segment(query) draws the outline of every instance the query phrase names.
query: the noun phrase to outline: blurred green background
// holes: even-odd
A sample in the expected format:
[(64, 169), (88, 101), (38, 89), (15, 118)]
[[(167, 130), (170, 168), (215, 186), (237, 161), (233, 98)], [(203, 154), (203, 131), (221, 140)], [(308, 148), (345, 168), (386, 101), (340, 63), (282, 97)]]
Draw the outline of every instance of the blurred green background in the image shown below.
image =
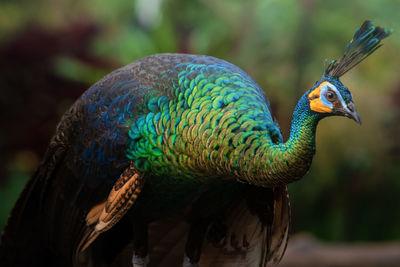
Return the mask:
[(179, 52), (211, 55), (231, 62), (245, 70), (266, 92), (283, 133), (287, 138), (292, 111), (299, 97), (318, 80), (329, 60), (340, 57), (346, 43), (364, 20), (371, 19), (378, 25), (393, 29), (394, 33), (374, 55), (343, 77), (342, 81), (352, 92), (363, 123), (362, 127), (345, 118), (334, 118), (321, 121), (317, 136), (317, 153), (310, 171), (301, 181), (290, 185), (293, 217), (293, 232), (309, 232), (324, 240), (339, 241), (367, 241), (400, 240), (400, 75), (400, 36), (397, 31), (400, 27), (400, 2), (396, 0), (319, 1), (315, 0), (217, 0), (121, 0), (113, 1), (91, 0), (52, 0), (22, 1), (2, 0), (0, 4), (0, 116), (1, 120), (0, 143), (0, 230), (4, 227), (8, 214), (24, 184), (38, 165), (57, 122), (63, 113), (88, 87), (110, 71), (147, 55), (168, 52)]

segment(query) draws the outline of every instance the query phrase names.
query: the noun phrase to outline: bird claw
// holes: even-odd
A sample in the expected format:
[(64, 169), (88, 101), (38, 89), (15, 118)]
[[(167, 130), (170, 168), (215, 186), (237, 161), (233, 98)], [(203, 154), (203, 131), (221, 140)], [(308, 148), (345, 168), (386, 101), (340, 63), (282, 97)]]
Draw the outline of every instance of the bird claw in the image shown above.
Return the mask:
[(191, 263), (190, 259), (185, 253), (183, 263), (183, 267), (199, 267), (199, 263), (198, 262), (194, 263)]
[(133, 254), (132, 259), (132, 266), (135, 267), (146, 267), (149, 261), (149, 257), (147, 256), (144, 258), (141, 257), (135, 254)]

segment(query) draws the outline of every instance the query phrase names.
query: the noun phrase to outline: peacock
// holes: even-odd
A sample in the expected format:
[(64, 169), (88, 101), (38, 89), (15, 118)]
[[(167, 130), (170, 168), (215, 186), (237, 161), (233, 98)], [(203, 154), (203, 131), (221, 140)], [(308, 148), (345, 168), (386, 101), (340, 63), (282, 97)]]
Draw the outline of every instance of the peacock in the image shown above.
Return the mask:
[(315, 151), (316, 126), (321, 119), (332, 116), (345, 116), (361, 124), (350, 91), (338, 79), (379, 48), (391, 31), (376, 26), (366, 20), (356, 31), (340, 59), (331, 61), (327, 66), (321, 79), (299, 99), (293, 113), (289, 139), (284, 143), (280, 130), (271, 113), (270, 104), (263, 91), (243, 70), (228, 62), (210, 56), (183, 54), (157, 54), (140, 59), (107, 75), (86, 91), (62, 117), (40, 165), (22, 192), (12, 211), (1, 239), (0, 262), (1, 266), (208, 266), (265, 266), (279, 263), (286, 249), (289, 234), (290, 210), (287, 185), (302, 178), (310, 168)]

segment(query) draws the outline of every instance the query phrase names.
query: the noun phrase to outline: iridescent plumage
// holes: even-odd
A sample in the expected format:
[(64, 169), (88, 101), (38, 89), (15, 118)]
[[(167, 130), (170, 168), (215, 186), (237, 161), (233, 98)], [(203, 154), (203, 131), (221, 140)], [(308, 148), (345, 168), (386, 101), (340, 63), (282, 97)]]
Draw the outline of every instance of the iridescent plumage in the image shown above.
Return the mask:
[[(360, 122), (349, 91), (338, 78), (374, 51), (389, 33), (366, 22), (356, 33), (343, 58), (330, 64), (321, 80), (300, 98), (294, 111), (289, 139), (284, 143), (278, 126), (273, 119), (269, 103), (262, 90), (244, 71), (225, 61), (207, 56), (179, 54), (163, 54), (145, 57), (111, 73), (92, 86), (64, 115), (50, 144), (44, 161), (17, 203), (2, 241), (3, 248), (13, 248), (10, 253), (1, 255), (4, 262), (33, 263), (42, 264), (40, 256), (47, 252), (49, 262), (67, 265), (128, 264), (134, 254), (132, 262), (137, 266), (144, 266), (150, 253), (150, 264), (166, 265), (165, 261), (151, 255), (162, 250), (162, 239), (148, 243), (147, 226), (173, 215), (178, 216), (178, 221), (170, 229), (181, 229), (180, 224), (184, 219), (189, 223), (190, 228), (185, 250), (184, 266), (194, 266), (199, 262), (205, 266), (265, 266), (269, 263), (278, 263), (285, 250), (289, 231), (289, 203), (286, 184), (302, 178), (309, 169), (315, 150), (315, 134), (318, 121), (330, 115), (344, 115)], [(33, 244), (35, 238), (28, 236), (23, 244), (13, 242), (25, 232), (35, 230), (41, 235), (43, 248), (27, 253), (28, 257), (19, 259), (12, 253)], [(150, 226), (150, 241), (155, 232)], [(180, 231), (180, 242), (186, 231)]]

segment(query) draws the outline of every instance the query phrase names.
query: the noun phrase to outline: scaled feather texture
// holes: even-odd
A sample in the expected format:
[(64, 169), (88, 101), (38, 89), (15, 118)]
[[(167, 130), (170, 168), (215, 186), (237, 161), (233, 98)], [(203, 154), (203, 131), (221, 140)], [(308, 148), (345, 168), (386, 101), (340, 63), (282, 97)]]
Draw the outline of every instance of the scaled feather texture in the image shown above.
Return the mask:
[[(315, 134), (318, 121), (330, 115), (346, 115), (360, 121), (348, 89), (342, 85), (338, 78), (378, 48), (380, 41), (390, 33), (367, 22), (355, 34), (341, 59), (329, 66), (323, 79), (301, 97), (294, 111), (289, 139), (284, 143), (280, 130), (271, 113), (270, 105), (261, 88), (241, 69), (225, 61), (209, 56), (181, 54), (162, 54), (145, 57), (107, 75), (85, 92), (63, 116), (51, 141), (41, 165), (25, 187), (11, 214), (0, 243), (0, 266), (180, 266), (265, 266), (279, 263), (285, 251), (289, 234), (290, 211), (287, 184), (302, 178), (309, 169), (315, 152)], [(335, 92), (340, 95), (332, 99), (332, 104), (322, 98)]]

